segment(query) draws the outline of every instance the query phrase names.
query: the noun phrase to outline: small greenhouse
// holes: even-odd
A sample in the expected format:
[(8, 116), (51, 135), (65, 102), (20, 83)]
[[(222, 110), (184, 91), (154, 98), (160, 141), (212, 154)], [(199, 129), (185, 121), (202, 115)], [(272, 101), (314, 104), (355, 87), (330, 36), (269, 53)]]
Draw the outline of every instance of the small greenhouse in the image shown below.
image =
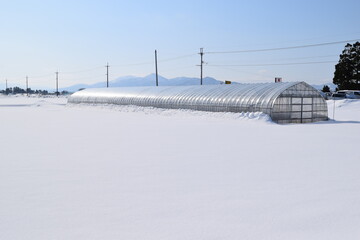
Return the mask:
[(100, 104), (134, 105), (138, 106), (162, 108), (177, 109), (187, 109), (216, 112), (262, 112), (268, 114), (274, 122), (281, 123), (306, 123), (310, 122), (323, 121), (328, 119), (327, 103), (317, 90), (304, 82), (293, 82), (291, 83), (269, 83), (247, 84), (215, 85), (181, 86), (137, 87), (102, 88), (90, 89), (86, 89), (75, 93), (70, 96), (68, 102), (73, 103)]

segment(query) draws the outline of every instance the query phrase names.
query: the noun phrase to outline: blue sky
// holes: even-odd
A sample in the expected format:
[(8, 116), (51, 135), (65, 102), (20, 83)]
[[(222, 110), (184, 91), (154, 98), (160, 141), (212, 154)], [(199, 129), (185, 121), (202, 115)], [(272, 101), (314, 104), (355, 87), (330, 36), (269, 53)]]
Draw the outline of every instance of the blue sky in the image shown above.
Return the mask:
[[(154, 72), (154, 50), (158, 49), (159, 74), (169, 78), (182, 76), (199, 77), (199, 48), (203, 47), (205, 52), (218, 51), (229, 51), (284, 47), (356, 39), (360, 39), (359, 18), (360, 1), (348, 1), (306, 1), (234, 1), (230, 0), (208, 1), (135, 1), (91, 0), (67, 1), (20, 1), (11, 1), (1, 1), (0, 16), (0, 87), (8, 78), (9, 86), (24, 86), (25, 76), (29, 76), (30, 87), (53, 87), (55, 79), (55, 72), (59, 70), (60, 84), (63, 87), (79, 83), (93, 83), (105, 80), (105, 66), (108, 61), (110, 66), (110, 79), (128, 75), (144, 76)], [(318, 47), (266, 52), (227, 54), (204, 54), (204, 75), (214, 77), (220, 80), (230, 80), (240, 82), (262, 82), (273, 81), (274, 77), (281, 77), (286, 81), (303, 81), (320, 84), (332, 81), (334, 67), (345, 43)], [(270, 66), (265, 64), (316, 62), (327, 62), (331, 63), (295, 65), (282, 65)], [(265, 66), (228, 66), (231, 65), (253, 65)]]

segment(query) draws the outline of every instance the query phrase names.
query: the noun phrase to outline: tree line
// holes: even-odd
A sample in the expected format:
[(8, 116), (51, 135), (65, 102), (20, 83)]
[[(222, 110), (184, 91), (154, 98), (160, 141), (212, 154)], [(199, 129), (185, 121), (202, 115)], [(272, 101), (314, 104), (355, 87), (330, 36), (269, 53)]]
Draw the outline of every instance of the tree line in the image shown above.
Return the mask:
[(11, 87), (4, 90), (1, 90), (0, 93), (8, 95), (9, 94), (31, 94), (48, 95), (66, 95), (70, 93), (68, 91), (64, 91), (52, 93), (50, 93), (46, 90), (42, 90), (38, 89), (39, 90), (33, 90), (30, 88), (26, 89), (22, 89), (22, 88), (16, 86), (16, 87), (11, 88)]

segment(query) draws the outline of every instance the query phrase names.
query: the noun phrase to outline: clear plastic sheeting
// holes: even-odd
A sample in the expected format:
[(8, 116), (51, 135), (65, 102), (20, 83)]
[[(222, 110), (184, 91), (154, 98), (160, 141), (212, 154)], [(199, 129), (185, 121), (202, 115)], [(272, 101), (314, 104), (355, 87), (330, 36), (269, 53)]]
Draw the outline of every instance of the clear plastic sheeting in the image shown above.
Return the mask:
[(262, 112), (268, 114), (274, 122), (281, 123), (303, 123), (328, 120), (328, 118), (326, 102), (317, 90), (304, 82), (297, 82), (293, 83), (270, 83), (248, 84), (216, 85), (186, 86), (135, 87), (108, 88), (86, 89), (75, 93), (69, 97), (68, 103), (108, 104), (129, 105), (175, 109), (187, 109), (216, 112)]

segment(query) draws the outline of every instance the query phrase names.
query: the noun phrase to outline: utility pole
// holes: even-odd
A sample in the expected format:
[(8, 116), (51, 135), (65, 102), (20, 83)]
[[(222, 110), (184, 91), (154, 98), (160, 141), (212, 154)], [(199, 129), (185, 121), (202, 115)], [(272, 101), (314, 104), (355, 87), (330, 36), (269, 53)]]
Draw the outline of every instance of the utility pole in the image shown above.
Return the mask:
[(109, 64), (108, 62), (106, 66), (105, 66), (107, 70), (106, 74), (107, 78), (107, 89), (109, 86)]
[(335, 122), (335, 104), (336, 106), (335, 98), (333, 98), (333, 119)]
[(203, 62), (204, 64), (203, 59), (204, 52), (203, 54), (203, 48), (200, 48), (200, 53), (199, 53), (201, 57), (201, 61), (200, 68), (201, 72), (200, 73), (200, 85), (204, 84), (203, 83)]
[(8, 80), (6, 78), (6, 88), (5, 91), (7, 95), (8, 93)]
[(59, 72), (57, 70), (56, 75), (56, 95), (59, 96), (58, 87), (58, 76)]
[(26, 90), (27, 96), (29, 96), (28, 87), (28, 76), (26, 76)]
[(155, 63), (156, 77), (156, 86), (158, 86), (158, 74), (157, 59), (157, 50), (155, 50)]

